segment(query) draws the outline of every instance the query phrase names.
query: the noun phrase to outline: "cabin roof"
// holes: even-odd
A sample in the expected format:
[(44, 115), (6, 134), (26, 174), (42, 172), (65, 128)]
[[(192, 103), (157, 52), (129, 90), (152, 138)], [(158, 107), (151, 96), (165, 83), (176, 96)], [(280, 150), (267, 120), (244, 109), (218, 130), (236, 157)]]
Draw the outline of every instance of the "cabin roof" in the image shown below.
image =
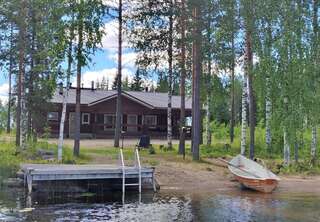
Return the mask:
[[(168, 93), (150, 92), (127, 91), (123, 91), (123, 95), (129, 99), (139, 103), (152, 109), (166, 109), (168, 102)], [(81, 104), (91, 106), (108, 100), (117, 97), (117, 91), (113, 90), (107, 90), (93, 89), (95, 90), (87, 89), (81, 89)], [(74, 88), (69, 89), (69, 94), (67, 104), (75, 104), (76, 96), (76, 89)], [(59, 89), (57, 89), (54, 94), (50, 102), (55, 103), (63, 103), (63, 96), (59, 93)], [(181, 96), (172, 96), (172, 109), (180, 109)], [(186, 97), (186, 102), (185, 106), (187, 110), (192, 108), (192, 101), (190, 97)]]

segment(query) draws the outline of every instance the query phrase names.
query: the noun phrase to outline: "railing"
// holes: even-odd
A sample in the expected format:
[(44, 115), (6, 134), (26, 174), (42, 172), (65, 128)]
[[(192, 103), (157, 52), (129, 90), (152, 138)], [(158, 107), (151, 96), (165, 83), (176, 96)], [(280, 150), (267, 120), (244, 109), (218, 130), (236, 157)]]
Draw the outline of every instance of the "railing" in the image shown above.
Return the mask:
[(122, 169), (122, 191), (124, 194), (125, 190), (125, 167), (123, 154), (123, 150), (121, 147), (119, 154), (119, 164)]
[(135, 148), (135, 163), (134, 163), (136, 168), (138, 168), (139, 176), (139, 193), (141, 193), (141, 179), (142, 181), (141, 176), (141, 166), (139, 152), (138, 148)]
[(134, 167), (138, 169), (138, 183), (126, 184), (125, 181), (125, 166), (124, 161), (123, 150), (124, 149), (120, 148), (119, 157), (119, 164), (122, 170), (122, 192), (125, 193), (125, 187), (128, 186), (139, 186), (139, 193), (141, 193), (142, 189), (142, 180), (141, 169), (141, 165), (139, 153), (138, 148), (135, 149), (135, 156)]

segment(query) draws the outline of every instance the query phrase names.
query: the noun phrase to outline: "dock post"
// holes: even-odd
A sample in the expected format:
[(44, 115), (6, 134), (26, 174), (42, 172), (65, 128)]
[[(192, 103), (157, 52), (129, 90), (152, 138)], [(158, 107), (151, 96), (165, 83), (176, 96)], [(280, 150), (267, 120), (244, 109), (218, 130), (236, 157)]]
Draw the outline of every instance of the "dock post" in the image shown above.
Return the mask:
[(32, 192), (32, 181), (33, 179), (31, 173), (33, 170), (32, 168), (28, 168), (27, 170), (27, 174), (26, 178), (27, 176), (27, 181), (28, 193), (31, 194)]
[(155, 183), (154, 172), (153, 170), (152, 177), (152, 183), (154, 192), (156, 192), (157, 191)]

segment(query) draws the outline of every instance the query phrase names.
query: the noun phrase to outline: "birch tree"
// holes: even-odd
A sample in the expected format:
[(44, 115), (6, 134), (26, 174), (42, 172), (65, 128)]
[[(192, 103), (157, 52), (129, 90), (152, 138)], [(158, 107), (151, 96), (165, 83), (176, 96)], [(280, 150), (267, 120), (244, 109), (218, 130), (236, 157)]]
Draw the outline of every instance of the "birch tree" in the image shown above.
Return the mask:
[(186, 40), (187, 42), (186, 35), (186, 21), (187, 23), (186, 14), (186, 4), (185, 0), (181, 0), (180, 9), (181, 13), (180, 18), (180, 24), (181, 40), (180, 44), (181, 61), (179, 62), (180, 66), (180, 94), (181, 98), (180, 109), (180, 128), (179, 149), (179, 154), (185, 154), (185, 132), (184, 128), (186, 123), (185, 114), (185, 91), (186, 85), (185, 87), (186, 77)]
[[(58, 151), (58, 161), (62, 161), (63, 153), (63, 149), (64, 131), (64, 127), (66, 115), (67, 103), (69, 95), (70, 82), (70, 78), (72, 74), (71, 70), (72, 68), (73, 59), (72, 55), (73, 49), (72, 41), (74, 40), (73, 22), (71, 22), (69, 28), (69, 36), (67, 39), (68, 44), (67, 55), (67, 59), (68, 63), (67, 68), (66, 85), (65, 89), (63, 93), (63, 100), (61, 117), (60, 122), (59, 132)], [(73, 18), (73, 14), (71, 17)]]

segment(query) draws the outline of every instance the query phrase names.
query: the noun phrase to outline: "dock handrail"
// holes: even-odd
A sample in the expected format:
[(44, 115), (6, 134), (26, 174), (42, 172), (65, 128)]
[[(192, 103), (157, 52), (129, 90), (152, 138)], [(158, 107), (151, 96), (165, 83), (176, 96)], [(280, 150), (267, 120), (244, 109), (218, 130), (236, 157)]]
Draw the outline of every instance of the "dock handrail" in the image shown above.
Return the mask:
[(119, 164), (122, 170), (122, 191), (124, 194), (125, 190), (125, 187), (128, 186), (139, 186), (139, 193), (141, 193), (142, 189), (142, 180), (141, 165), (139, 153), (138, 148), (135, 149), (135, 154), (134, 167), (138, 169), (139, 178), (137, 179), (139, 180), (138, 183), (136, 183), (126, 184), (125, 177), (125, 166), (124, 161), (123, 150), (124, 149), (120, 148), (119, 157)]
[(122, 191), (124, 194), (125, 190), (125, 167), (123, 153), (123, 149), (121, 148), (120, 147), (119, 158), (120, 165), (122, 169)]
[(139, 149), (137, 148), (135, 148), (135, 167), (138, 168), (139, 176), (139, 191), (141, 194), (141, 165), (139, 153)]

